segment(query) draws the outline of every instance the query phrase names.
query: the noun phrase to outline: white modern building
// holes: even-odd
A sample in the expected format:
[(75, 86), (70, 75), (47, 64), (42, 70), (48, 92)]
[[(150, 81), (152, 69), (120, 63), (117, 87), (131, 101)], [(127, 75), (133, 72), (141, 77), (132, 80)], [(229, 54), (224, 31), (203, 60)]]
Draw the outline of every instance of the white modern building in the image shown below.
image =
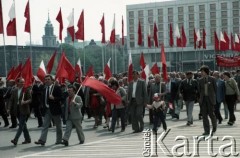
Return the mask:
[[(169, 71), (177, 71), (196, 70), (202, 64), (207, 64), (212, 69), (217, 69), (215, 62), (215, 53), (219, 53), (227, 55), (237, 54), (231, 51), (223, 52), (214, 52), (214, 31), (216, 31), (219, 39), (221, 31), (226, 31), (230, 39), (231, 33), (236, 34), (234, 33), (240, 34), (240, 12), (239, 14), (240, 6), (240, 0), (175, 0), (173, 1), (155, 2), (151, 3), (128, 5), (126, 9), (127, 11), (127, 27), (128, 47), (132, 54), (136, 56), (143, 52), (147, 63), (151, 65), (156, 61), (160, 67), (160, 47), (156, 49), (153, 45), (153, 37), (152, 40), (152, 47), (148, 49), (147, 35), (150, 32), (153, 36), (153, 26), (155, 21), (158, 28), (158, 37), (159, 43), (164, 43), (168, 67)], [(187, 39), (187, 46), (183, 49), (176, 46), (176, 38), (174, 35), (174, 46), (170, 48), (169, 39), (170, 24), (172, 24), (174, 34), (177, 24), (181, 34), (181, 28), (183, 25)], [(194, 28), (202, 31), (203, 27), (206, 31), (206, 50), (202, 48), (194, 50)], [(138, 21), (140, 20), (143, 39), (143, 46), (138, 46)]]

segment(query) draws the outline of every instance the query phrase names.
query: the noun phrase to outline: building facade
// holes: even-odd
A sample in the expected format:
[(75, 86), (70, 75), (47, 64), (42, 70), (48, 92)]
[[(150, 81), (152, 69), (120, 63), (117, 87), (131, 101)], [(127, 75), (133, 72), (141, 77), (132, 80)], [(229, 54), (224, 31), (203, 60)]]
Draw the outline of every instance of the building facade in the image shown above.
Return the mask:
[(45, 28), (45, 33), (42, 37), (43, 46), (48, 47), (56, 47), (58, 45), (56, 40), (56, 36), (54, 34), (54, 29), (52, 24), (49, 18), (49, 14), (48, 16), (48, 20), (46, 24), (44, 30)]
[[(220, 52), (216, 52), (214, 49), (214, 30), (218, 34), (218, 38), (220, 38), (220, 32), (226, 31), (230, 39), (231, 33), (235, 34), (239, 34), (240, 18), (239, 14), (240, 6), (240, 0), (177, 0), (171, 1), (129, 5), (127, 7), (127, 27), (128, 47), (133, 55), (138, 55), (143, 52), (147, 63), (151, 65), (158, 61), (158, 66), (161, 66), (160, 59), (160, 47), (157, 48), (153, 46), (153, 38), (151, 40), (152, 44), (152, 48), (148, 48), (148, 41), (147, 36), (150, 32), (153, 37), (153, 27), (155, 21), (158, 28), (158, 39), (160, 44), (164, 42), (167, 63), (168, 67), (168, 71), (181, 71), (194, 70), (198, 69), (200, 65), (204, 64), (208, 65), (212, 69), (218, 69), (215, 62), (215, 57), (216, 53), (228, 56), (236, 55), (237, 53), (232, 51)], [(183, 48), (176, 47), (176, 38), (174, 35), (174, 46), (170, 48), (169, 42), (170, 38), (169, 34), (170, 30), (170, 24), (171, 24), (174, 32), (177, 25), (178, 25), (180, 32), (183, 25), (187, 39), (187, 46)], [(206, 32), (206, 49), (200, 48), (194, 49), (194, 29), (199, 29), (201, 37), (202, 39), (202, 29), (204, 28)], [(140, 20), (143, 39), (142, 47), (138, 45), (138, 23)]]

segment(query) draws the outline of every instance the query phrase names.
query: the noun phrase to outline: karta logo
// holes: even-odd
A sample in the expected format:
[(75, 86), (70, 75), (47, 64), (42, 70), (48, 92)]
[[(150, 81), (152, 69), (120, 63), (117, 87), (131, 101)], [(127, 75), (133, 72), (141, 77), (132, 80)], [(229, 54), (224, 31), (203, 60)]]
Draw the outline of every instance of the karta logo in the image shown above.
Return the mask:
[[(185, 136), (181, 135), (180, 136), (176, 136), (174, 140), (174, 145), (170, 147), (165, 144), (165, 140), (169, 134), (171, 130), (171, 129), (166, 130), (168, 131), (163, 131), (159, 136), (151, 130), (149, 129), (148, 129), (143, 131), (144, 146), (142, 156), (147, 157), (158, 156), (158, 149), (160, 149), (160, 152), (164, 154), (164, 156), (173, 157), (201, 157), (200, 152), (199, 154), (201, 142), (203, 142), (207, 143), (207, 147), (206, 145), (200, 150), (202, 151), (209, 156), (214, 157), (220, 156), (227, 157), (235, 157), (239, 156), (239, 152), (237, 152), (237, 143), (234, 137), (230, 136), (224, 136), (220, 138), (217, 136), (212, 136), (212, 130), (208, 136), (194, 136), (190, 139)], [(220, 142), (221, 140), (224, 144), (220, 145), (216, 142)]]

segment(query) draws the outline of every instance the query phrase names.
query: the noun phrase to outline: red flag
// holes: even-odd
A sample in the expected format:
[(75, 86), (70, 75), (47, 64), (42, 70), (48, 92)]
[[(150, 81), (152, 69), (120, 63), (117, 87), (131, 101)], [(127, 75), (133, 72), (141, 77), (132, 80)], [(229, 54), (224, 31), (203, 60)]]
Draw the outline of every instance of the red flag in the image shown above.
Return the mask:
[(142, 37), (141, 24), (139, 19), (138, 30), (138, 45), (141, 46), (142, 44)]
[(164, 48), (164, 44), (162, 44), (161, 49), (161, 54), (162, 68), (163, 78), (166, 83), (168, 80), (167, 68), (166, 59)]
[(214, 31), (214, 39), (215, 45), (214, 45), (215, 47), (215, 51), (219, 51), (219, 41), (218, 37), (216, 33), (216, 31)]
[(103, 16), (100, 22), (101, 27), (102, 39), (101, 43), (106, 43), (105, 36), (105, 26), (104, 13)]
[(25, 32), (31, 33), (30, 24), (30, 12), (29, 5), (29, 1), (28, 1), (25, 9), (24, 16), (26, 19), (25, 28)]
[(186, 35), (184, 30), (184, 26), (182, 26), (182, 47), (186, 47), (187, 41)]
[(195, 28), (194, 30), (194, 49), (196, 49), (197, 43), (197, 36)]
[(179, 28), (177, 23), (175, 30), (176, 41), (177, 47), (182, 47), (182, 39), (181, 38)]
[(235, 51), (234, 39), (232, 33), (231, 34), (231, 50), (234, 51)]
[(156, 63), (152, 66), (151, 71), (153, 75), (158, 74), (160, 74), (159, 67), (158, 69), (157, 63)]
[(115, 44), (115, 15), (114, 13), (114, 18), (111, 32), (110, 38), (110, 42), (111, 44)]
[(151, 48), (151, 34), (150, 25), (148, 29), (149, 31), (147, 35), (148, 41), (148, 48)]
[(228, 36), (226, 32), (224, 30), (224, 38), (226, 42), (225, 46), (226, 50), (229, 50), (229, 41), (230, 41)]
[(222, 51), (226, 51), (227, 49), (227, 41), (226, 41), (222, 32), (220, 32), (220, 50)]
[(94, 76), (93, 66), (91, 65), (88, 70), (86, 74), (86, 77), (89, 77)]
[(7, 25), (7, 36), (16, 36), (17, 32), (16, 34), (16, 21), (15, 8), (15, 4), (13, 0), (13, 3), (10, 9), (9, 14), (10, 20), (8, 24)]
[(78, 25), (78, 31), (75, 33), (76, 39), (83, 40), (84, 42), (84, 11), (83, 9), (79, 19), (78, 23), (77, 27)]
[[(7, 78), (6, 78), (7, 81), (13, 79), (12, 77), (14, 73), (14, 71), (15, 69), (14, 69), (14, 66), (10, 69), (10, 71), (8, 72), (8, 74), (7, 74)], [(0, 0), (1, 1), (1, 0)], [(0, 3), (1, 3), (1, 2)]]
[(46, 70), (47, 74), (50, 74), (52, 70), (54, 63), (55, 58), (57, 53), (57, 51), (55, 51), (54, 54), (53, 54), (48, 62), (46, 69), (47, 71)]
[(128, 70), (128, 82), (131, 82), (133, 79), (133, 68), (132, 59), (131, 52), (129, 53), (129, 57)]
[(43, 60), (42, 60), (38, 69), (37, 73), (37, 77), (43, 82), (44, 82), (44, 79), (46, 75), (46, 71), (45, 66)]
[(2, 8), (2, 4), (1, 0), (0, 1), (0, 34), (3, 34), (4, 33), (3, 24), (3, 17)]
[(16, 68), (13, 73), (12, 76), (11, 80), (12, 79), (15, 80), (21, 76), (22, 67), (22, 63), (20, 63)]
[(169, 46), (172, 47), (173, 47), (174, 43), (173, 35), (173, 31), (172, 24), (170, 22), (170, 26), (169, 37), (170, 37), (169, 42)]
[(124, 45), (124, 24), (123, 15), (122, 18), (122, 45)]
[(142, 69), (144, 69), (146, 65), (145, 62), (143, 52), (142, 52), (140, 56), (140, 65)]
[(103, 97), (105, 97), (107, 101), (113, 104), (118, 105), (120, 104), (122, 100), (120, 96), (118, 95), (110, 88), (105, 84), (95, 79), (89, 78), (87, 77), (82, 84), (91, 88), (95, 90), (100, 93)]
[(69, 24), (67, 28), (67, 29), (69, 33), (72, 38), (72, 40), (73, 42), (75, 37), (73, 36), (75, 36), (74, 31), (74, 15), (73, 10), (68, 17)]
[(56, 19), (59, 23), (59, 38), (62, 42), (62, 34), (63, 28), (63, 24), (62, 15), (61, 8), (60, 6), (60, 10), (56, 18)]
[(203, 36), (202, 34), (203, 38), (203, 49), (206, 49), (206, 33), (204, 28), (203, 30)]
[(240, 41), (239, 37), (235, 32), (235, 50), (239, 52), (240, 52)]
[(105, 79), (108, 80), (111, 76), (112, 78), (112, 75), (110, 67), (110, 62), (111, 58), (107, 61), (109, 62), (105, 65), (104, 69)]
[(26, 62), (25, 63), (25, 64), (22, 69), (22, 78), (24, 78), (25, 82), (24, 87), (25, 89), (32, 85), (33, 77), (32, 67), (30, 58), (28, 58)]
[(158, 32), (157, 26), (155, 21), (154, 23), (154, 34), (153, 35), (154, 39), (155, 47), (158, 47), (158, 34), (157, 36)]
[(62, 53), (62, 54), (59, 64), (56, 74), (56, 78), (60, 79), (63, 78), (67, 79), (71, 82), (74, 82), (75, 78), (75, 70), (74, 68), (69, 61), (65, 55), (65, 53)]
[(78, 82), (81, 83), (82, 79), (81, 80), (82, 76), (82, 70), (80, 58), (79, 58), (76, 65), (75, 66), (75, 72), (78, 77)]

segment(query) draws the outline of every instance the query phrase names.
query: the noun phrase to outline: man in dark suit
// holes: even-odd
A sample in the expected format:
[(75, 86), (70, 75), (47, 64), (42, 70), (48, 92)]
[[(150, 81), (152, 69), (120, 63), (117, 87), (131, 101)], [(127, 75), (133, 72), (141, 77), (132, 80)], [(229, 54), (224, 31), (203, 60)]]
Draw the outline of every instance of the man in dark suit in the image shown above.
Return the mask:
[(202, 78), (199, 81), (199, 90), (200, 96), (199, 103), (201, 107), (201, 110), (203, 119), (203, 123), (204, 131), (203, 135), (209, 135), (210, 133), (210, 128), (208, 116), (210, 117), (212, 124), (213, 128), (212, 131), (213, 133), (216, 132), (217, 128), (216, 117), (214, 112), (214, 108), (216, 103), (216, 97), (217, 87), (215, 78), (214, 78), (211, 76), (209, 76), (209, 70), (208, 66), (203, 65), (200, 69)]
[(133, 81), (132, 81), (129, 83), (128, 92), (129, 105), (131, 118), (132, 120), (132, 129), (134, 130), (134, 134), (135, 133), (143, 131), (144, 127), (143, 116), (143, 109), (147, 102), (147, 95), (146, 84), (144, 80), (139, 79), (139, 74), (137, 71), (133, 71)]
[[(4, 95), (6, 94), (7, 90), (7, 88), (3, 86), (4, 84), (4, 82), (0, 80), (0, 117), (1, 115), (4, 121), (4, 125), (5, 123), (4, 127), (5, 127), (9, 126), (9, 122), (7, 116), (7, 112), (5, 104)], [(0, 124), (1, 126), (1, 121)]]
[(43, 128), (39, 140), (34, 143), (37, 144), (45, 145), (47, 138), (48, 129), (52, 119), (54, 120), (56, 127), (56, 143), (54, 144), (61, 144), (62, 140), (62, 133), (61, 114), (61, 106), (62, 92), (60, 86), (53, 84), (54, 81), (52, 76), (50, 75), (46, 75), (45, 78), (45, 86), (46, 86), (43, 91), (43, 97), (42, 99), (44, 103), (43, 102), (44, 114), (45, 114), (44, 119)]

